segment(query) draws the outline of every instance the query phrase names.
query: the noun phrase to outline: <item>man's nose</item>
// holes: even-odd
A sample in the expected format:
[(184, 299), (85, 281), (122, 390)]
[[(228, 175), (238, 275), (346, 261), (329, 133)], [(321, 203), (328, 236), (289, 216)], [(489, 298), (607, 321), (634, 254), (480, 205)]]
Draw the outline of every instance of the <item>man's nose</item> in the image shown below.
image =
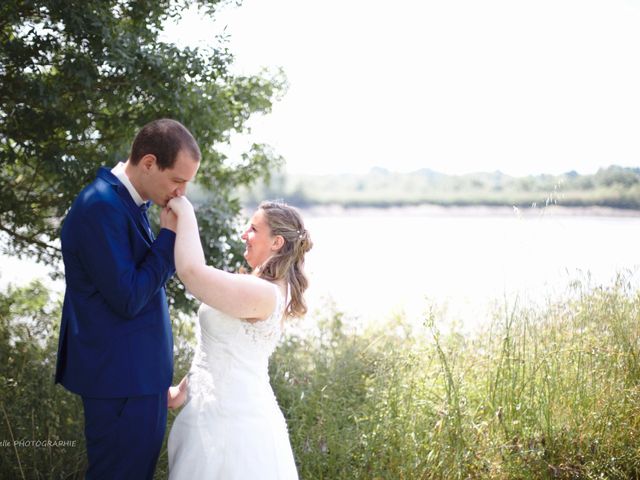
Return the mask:
[(178, 187), (175, 189), (176, 196), (184, 196), (186, 193), (187, 187), (186, 185), (182, 185)]

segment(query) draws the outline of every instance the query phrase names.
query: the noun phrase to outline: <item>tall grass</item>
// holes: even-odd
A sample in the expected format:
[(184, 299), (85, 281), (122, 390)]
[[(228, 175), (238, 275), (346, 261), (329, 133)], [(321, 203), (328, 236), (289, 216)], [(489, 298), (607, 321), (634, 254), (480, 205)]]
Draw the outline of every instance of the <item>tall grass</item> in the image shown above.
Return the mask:
[[(384, 324), (364, 328), (354, 325), (333, 308), (304, 321), (317, 324), (318, 335), (290, 334), (277, 350), (271, 362), (271, 379), (287, 420), (300, 475), (304, 479), (640, 479), (640, 295), (622, 277), (612, 285), (598, 288), (576, 282), (570, 295), (542, 306), (505, 305), (480, 333), (463, 335), (445, 324), (437, 308), (429, 308), (421, 322), (413, 322), (398, 315)], [(82, 478), (85, 466), (82, 406), (77, 398), (52, 382), (60, 302), (51, 299), (42, 285), (37, 284), (0, 294), (0, 440), (78, 440), (78, 445), (66, 448), (1, 447), (0, 478)], [(176, 323), (176, 382), (188, 367), (193, 341), (192, 320)], [(156, 478), (167, 478), (166, 446), (156, 470)], [(167, 432), (176, 416), (171, 413)]]
[(82, 404), (79, 398), (54, 385), (54, 375), (60, 314), (60, 302), (52, 298), (44, 285), (37, 281), (23, 288), (11, 288), (0, 294), (0, 443), (0, 478), (31, 479), (60, 478), (82, 478), (85, 461), (82, 415)]
[(339, 313), (330, 312), (320, 321), (321, 335), (316, 338), (293, 336), (279, 348), (272, 363), (272, 380), (286, 415), (301, 477), (309, 479), (359, 478), (366, 479), (463, 479), (468, 478), (507, 479), (640, 478), (640, 296), (622, 278), (610, 287), (589, 288), (577, 282), (570, 298), (533, 309), (512, 306), (497, 315), (482, 333), (467, 337), (455, 332), (440, 333), (437, 310), (431, 309), (417, 328), (400, 317), (361, 334), (349, 329)]

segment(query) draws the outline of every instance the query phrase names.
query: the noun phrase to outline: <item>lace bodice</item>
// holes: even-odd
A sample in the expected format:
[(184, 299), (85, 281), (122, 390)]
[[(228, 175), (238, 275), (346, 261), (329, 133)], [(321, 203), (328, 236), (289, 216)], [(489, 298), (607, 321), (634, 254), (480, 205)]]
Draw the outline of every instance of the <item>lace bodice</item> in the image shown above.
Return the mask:
[[(232, 317), (205, 304), (201, 305), (198, 312), (199, 323), (196, 330), (197, 346), (189, 376), (189, 398), (200, 397), (207, 400), (218, 398), (238, 398), (237, 395), (264, 393), (271, 394), (268, 373), (268, 360), (276, 347), (281, 335), (281, 322), (286, 300), (281, 293), (279, 288), (274, 284), (276, 299), (276, 306), (270, 317), (262, 321), (252, 322)], [(224, 390), (228, 394), (220, 395)]]

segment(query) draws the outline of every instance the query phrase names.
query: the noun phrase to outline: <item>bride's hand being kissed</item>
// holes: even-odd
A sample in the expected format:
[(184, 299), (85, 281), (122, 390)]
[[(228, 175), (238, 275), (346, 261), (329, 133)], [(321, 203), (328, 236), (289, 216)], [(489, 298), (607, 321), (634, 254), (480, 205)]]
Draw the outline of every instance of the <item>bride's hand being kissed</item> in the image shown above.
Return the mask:
[(176, 216), (180, 217), (189, 213), (193, 214), (194, 210), (193, 206), (189, 200), (184, 196), (178, 196), (173, 198), (168, 202), (167, 206)]

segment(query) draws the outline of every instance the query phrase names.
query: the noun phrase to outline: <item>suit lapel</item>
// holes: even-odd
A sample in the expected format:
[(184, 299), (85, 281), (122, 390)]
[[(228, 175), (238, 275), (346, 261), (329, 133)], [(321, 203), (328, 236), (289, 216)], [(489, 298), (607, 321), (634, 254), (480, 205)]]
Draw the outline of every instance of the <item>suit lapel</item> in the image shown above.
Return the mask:
[(127, 208), (135, 222), (139, 230), (150, 245), (153, 241), (142, 217), (142, 213), (140, 209), (135, 203), (128, 191), (122, 184), (120, 184), (115, 186), (116, 191)]
[(98, 172), (98, 177), (109, 183), (116, 192), (132, 217), (142, 235), (146, 239), (149, 244), (153, 243), (153, 239), (150, 234), (143, 220), (141, 211), (126, 188), (108, 168), (101, 167)]

